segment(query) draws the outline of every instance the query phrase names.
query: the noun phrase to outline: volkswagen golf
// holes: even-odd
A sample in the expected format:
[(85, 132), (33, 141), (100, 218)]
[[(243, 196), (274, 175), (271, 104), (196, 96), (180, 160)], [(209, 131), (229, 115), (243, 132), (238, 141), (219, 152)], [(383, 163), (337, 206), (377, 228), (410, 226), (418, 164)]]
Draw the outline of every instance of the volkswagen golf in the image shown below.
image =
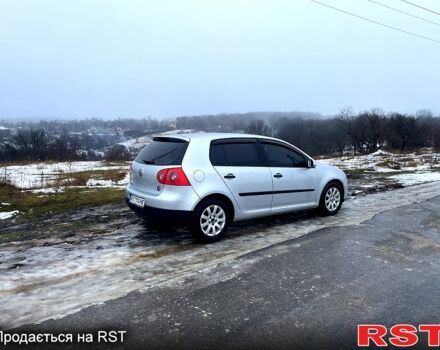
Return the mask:
[(130, 171), (130, 181), (126, 188), (126, 202), (134, 212), (149, 223), (185, 223), (189, 224), (195, 237), (203, 242), (214, 242), (224, 237), (230, 222), (307, 209), (318, 208), (323, 215), (334, 215), (339, 211), (347, 193), (347, 178), (343, 171), (334, 166), (318, 163), (298, 148), (282, 140), (257, 135), (214, 133), (194, 133), (154, 137), (151, 143), (144, 147), (132, 163)]

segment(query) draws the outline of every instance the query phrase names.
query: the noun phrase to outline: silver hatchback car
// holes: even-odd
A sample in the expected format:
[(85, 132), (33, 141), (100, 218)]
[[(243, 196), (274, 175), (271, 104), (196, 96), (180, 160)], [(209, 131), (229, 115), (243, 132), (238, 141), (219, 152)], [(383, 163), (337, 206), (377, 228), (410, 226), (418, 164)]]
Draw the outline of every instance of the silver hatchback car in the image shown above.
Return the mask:
[(278, 139), (256, 135), (216, 133), (195, 133), (154, 137), (152, 142), (143, 148), (131, 165), (130, 181), (126, 188), (126, 200), (128, 205), (136, 214), (150, 222), (174, 223), (183, 222), (190, 224), (195, 237), (205, 242), (213, 242), (223, 238), (230, 222), (318, 207), (324, 215), (333, 215), (338, 212), (347, 193), (347, 178), (343, 171), (334, 166), (316, 163), (311, 157), (290, 144)]

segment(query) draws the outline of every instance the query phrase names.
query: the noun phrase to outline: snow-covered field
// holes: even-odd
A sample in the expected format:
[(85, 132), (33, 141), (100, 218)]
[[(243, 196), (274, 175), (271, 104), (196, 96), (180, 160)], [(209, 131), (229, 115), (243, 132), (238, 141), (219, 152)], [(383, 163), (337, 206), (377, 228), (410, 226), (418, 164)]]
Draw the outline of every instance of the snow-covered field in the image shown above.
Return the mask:
[[(396, 154), (380, 150), (368, 155), (323, 159), (318, 161), (338, 166), (349, 173), (354, 171), (382, 175), (399, 182), (403, 185), (409, 185), (440, 180), (440, 153), (435, 153), (428, 148), (418, 153)], [(93, 177), (93, 172), (112, 171), (127, 171), (127, 176), (122, 180), (114, 181), (97, 178), (88, 178), (86, 186), (91, 187), (99, 186), (112, 187), (120, 187), (126, 185), (129, 179), (128, 177), (129, 161), (115, 164), (102, 161), (79, 161), (75, 162), (37, 163), (22, 165), (0, 166), (0, 181), (6, 181), (21, 189), (32, 189), (44, 193), (50, 193), (54, 182), (61, 177), (70, 174), (90, 171)], [(123, 144), (128, 146), (140, 144), (144, 141), (152, 140), (149, 137), (127, 141)], [(187, 132), (191, 130), (180, 130)]]
[[(387, 190), (392, 188), (408, 186), (436, 181), (440, 181), (440, 153), (436, 153), (429, 149), (425, 149), (416, 153), (394, 154), (380, 150), (368, 155), (324, 159), (317, 161), (336, 165), (347, 172), (349, 179), (350, 195), (356, 195)], [(7, 182), (25, 191), (29, 191), (41, 196), (62, 192), (68, 187), (95, 188), (111, 187), (122, 188), (129, 182), (129, 162), (109, 163), (101, 161), (79, 161), (76, 162), (40, 163), (6, 166), (0, 167), (0, 182)], [(10, 219), (17, 216), (16, 212), (1, 203), (0, 220)], [(76, 180), (79, 176), (82, 181), (80, 185)], [(105, 176), (113, 173), (118, 176)], [(187, 132), (191, 130), (181, 130), (179, 132)], [(3, 197), (1, 202), (8, 202)], [(145, 137), (144, 141), (149, 141)]]
[[(435, 153), (428, 148), (418, 153), (396, 154), (380, 150), (368, 155), (323, 159), (318, 161), (338, 166), (349, 173), (355, 171), (385, 176), (398, 182), (405, 186), (415, 184), (434, 181), (440, 181), (440, 153)], [(91, 187), (99, 186), (112, 187), (120, 187), (126, 185), (129, 180), (128, 176), (129, 162), (117, 163), (117, 164), (100, 161), (80, 161), (76, 162), (37, 163), (22, 165), (0, 166), (0, 181), (6, 181), (21, 189), (31, 189), (43, 193), (54, 192), (51, 188), (60, 176), (67, 177), (65, 175), (88, 171), (93, 175), (93, 171), (127, 171), (127, 175), (124, 179), (117, 181), (95, 178), (88, 179), (86, 186)], [(128, 147), (152, 140), (148, 137), (139, 139), (131, 140), (123, 143)], [(187, 132), (192, 130), (178, 130)]]
[[(96, 178), (91, 178), (87, 180), (86, 187), (123, 187), (128, 183), (129, 179), (128, 172), (129, 166), (129, 162), (121, 163), (116, 165), (102, 161), (82, 161), (78, 162), (38, 163), (20, 165), (0, 166), (0, 182), (8, 182), (17, 187), (24, 189), (31, 189), (35, 192), (44, 193), (51, 193), (63, 190), (63, 183), (59, 181), (60, 175), (90, 171), (97, 171), (114, 170), (127, 171), (127, 176), (123, 179), (118, 181)], [(117, 144), (124, 146), (135, 154), (143, 147), (151, 142), (152, 137), (148, 136), (144, 136), (138, 138), (125, 141)], [(195, 132), (195, 130), (187, 129), (179, 129), (162, 133), (157, 135), (174, 135)]]
[(323, 159), (318, 161), (337, 166), (347, 172), (349, 176), (349, 184), (358, 192), (363, 188), (374, 188), (384, 184), (398, 184), (402, 186), (407, 186), (436, 181), (440, 181), (440, 153), (433, 152), (432, 149), (427, 148), (417, 152), (400, 154), (392, 153), (381, 150), (375, 152), (367, 155), (353, 156), (347, 156), (335, 158)]
[(54, 191), (53, 187), (56, 182), (56, 186), (63, 185), (57, 182), (60, 176), (88, 171), (109, 171), (116, 170), (127, 171), (127, 176), (123, 180), (116, 182), (108, 181), (97, 179), (89, 179), (86, 185), (90, 187), (99, 186), (124, 186), (128, 181), (128, 175), (129, 163), (112, 164), (101, 161), (78, 161), (76, 162), (38, 163), (22, 165), (15, 165), (0, 167), (0, 181), (8, 182), (19, 188), (26, 189), (32, 189), (36, 192), (49, 193)]
[(402, 154), (392, 153), (381, 150), (375, 152), (367, 155), (353, 156), (347, 156), (335, 158), (323, 159), (319, 161), (327, 163), (340, 167), (345, 170), (361, 169), (368, 170), (372, 170), (383, 173), (388, 172), (417, 171), (431, 171), (433, 170), (440, 171), (440, 153), (433, 152), (433, 150), (428, 148), (416, 153), (406, 153)]

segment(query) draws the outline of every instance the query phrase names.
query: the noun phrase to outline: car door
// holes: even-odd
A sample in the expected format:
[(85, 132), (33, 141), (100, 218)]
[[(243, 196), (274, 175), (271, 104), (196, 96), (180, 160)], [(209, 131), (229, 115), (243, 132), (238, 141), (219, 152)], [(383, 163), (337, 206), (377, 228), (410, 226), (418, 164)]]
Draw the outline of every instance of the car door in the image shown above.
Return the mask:
[(211, 143), (210, 156), (212, 164), (232, 194), (241, 210), (246, 213), (270, 211), (272, 199), (272, 176), (268, 167), (264, 164), (264, 160), (257, 146), (257, 141), (254, 139), (245, 138), (241, 139), (236, 139), (216, 140)]
[(266, 141), (261, 141), (261, 146), (271, 173), (273, 181), (273, 188), (272, 211), (287, 209), (292, 208), (292, 209), (307, 208), (315, 205), (317, 181), (316, 169), (308, 166), (308, 157), (293, 148), (281, 143)]

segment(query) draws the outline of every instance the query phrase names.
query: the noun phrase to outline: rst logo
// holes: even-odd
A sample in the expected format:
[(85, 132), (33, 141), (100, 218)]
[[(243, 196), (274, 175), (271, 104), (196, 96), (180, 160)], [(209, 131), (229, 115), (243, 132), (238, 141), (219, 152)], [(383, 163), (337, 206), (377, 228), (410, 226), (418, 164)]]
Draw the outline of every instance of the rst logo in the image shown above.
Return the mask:
[(421, 341), (427, 339), (429, 347), (440, 347), (440, 324), (421, 324), (417, 327), (409, 324), (398, 324), (388, 328), (382, 325), (376, 324), (364, 324), (358, 325), (357, 338), (357, 345), (360, 347), (367, 347), (371, 346), (384, 347), (391, 345), (397, 347), (411, 347), (419, 343), (419, 337), (427, 337)]

